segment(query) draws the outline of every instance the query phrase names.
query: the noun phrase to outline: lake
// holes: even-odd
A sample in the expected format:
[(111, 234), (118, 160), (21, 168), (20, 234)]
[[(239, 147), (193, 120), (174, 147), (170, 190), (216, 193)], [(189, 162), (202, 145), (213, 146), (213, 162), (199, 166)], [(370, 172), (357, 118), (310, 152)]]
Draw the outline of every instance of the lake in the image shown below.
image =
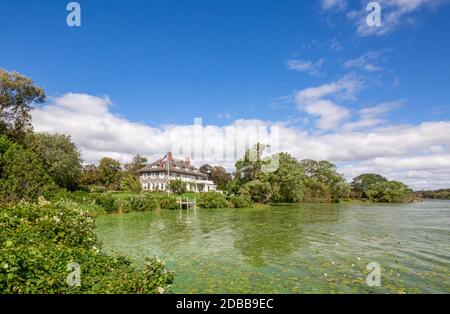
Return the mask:
[[(102, 216), (97, 219), (97, 232), (107, 252), (121, 252), (126, 254), (138, 265), (142, 265), (143, 257), (157, 255), (166, 261), (167, 268), (175, 271), (175, 281), (171, 291), (178, 293), (450, 293), (450, 201), (427, 201), (422, 203), (390, 205), (299, 204), (288, 206), (276, 206), (263, 209), (231, 209), (183, 211), (159, 211)], [(368, 287), (365, 277), (372, 272), (365, 267), (372, 262), (379, 263), (381, 270), (381, 286)]]

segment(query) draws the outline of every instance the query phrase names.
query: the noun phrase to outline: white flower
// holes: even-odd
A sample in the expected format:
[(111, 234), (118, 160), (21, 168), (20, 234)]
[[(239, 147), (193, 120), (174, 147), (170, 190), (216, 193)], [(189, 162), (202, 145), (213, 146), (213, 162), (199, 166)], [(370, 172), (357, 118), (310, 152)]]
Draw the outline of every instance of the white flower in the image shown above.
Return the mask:
[(165, 292), (165, 289), (161, 287), (158, 287), (156, 288), (159, 293), (162, 294)]
[(9, 268), (9, 264), (8, 263), (4, 263), (3, 268), (5, 269)]

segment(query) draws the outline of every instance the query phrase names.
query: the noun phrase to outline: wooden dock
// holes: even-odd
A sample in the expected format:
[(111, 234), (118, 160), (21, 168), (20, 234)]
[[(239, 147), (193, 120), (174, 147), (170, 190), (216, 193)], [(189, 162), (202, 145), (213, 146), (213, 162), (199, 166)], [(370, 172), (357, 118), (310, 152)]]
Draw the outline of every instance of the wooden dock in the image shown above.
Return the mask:
[(190, 199), (187, 197), (184, 198), (180, 197), (178, 198), (177, 199), (177, 204), (179, 205), (179, 209), (181, 210), (184, 209), (188, 210), (191, 209), (196, 209), (196, 198)]

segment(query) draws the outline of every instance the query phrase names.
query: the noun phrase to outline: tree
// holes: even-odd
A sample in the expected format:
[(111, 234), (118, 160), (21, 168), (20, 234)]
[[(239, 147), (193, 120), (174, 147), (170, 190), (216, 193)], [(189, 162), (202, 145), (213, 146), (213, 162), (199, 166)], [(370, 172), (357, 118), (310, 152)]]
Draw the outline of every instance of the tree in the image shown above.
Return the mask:
[(28, 136), (27, 145), (37, 154), (44, 165), (47, 172), (56, 184), (61, 187), (70, 190), (75, 190), (78, 186), (82, 169), (82, 161), (80, 152), (75, 144), (71, 140), (70, 136), (59, 134), (39, 133)]
[(187, 192), (186, 182), (184, 182), (179, 179), (174, 179), (176, 180), (170, 180), (168, 186), (169, 190), (174, 193), (179, 195)]
[(300, 164), (304, 169), (305, 175), (306, 176), (305, 183), (308, 190), (306, 194), (313, 195), (318, 198), (330, 198), (335, 201), (343, 197), (347, 197), (349, 192), (349, 188), (342, 174), (338, 173), (335, 165), (327, 161), (318, 161), (307, 159), (301, 161)]
[(211, 165), (207, 164), (203, 165), (199, 168), (199, 171), (207, 175), (209, 179), (211, 179), (211, 175), (213, 167)]
[(123, 190), (136, 193), (138, 193), (142, 190), (141, 184), (138, 178), (133, 173), (129, 172), (126, 172), (122, 177), (120, 182), (120, 186)]
[(262, 169), (263, 165), (267, 164), (271, 161), (264, 160), (262, 157), (264, 150), (270, 146), (265, 144), (257, 143), (253, 148), (246, 151), (243, 158), (235, 163), (236, 172), (235, 177), (244, 183), (250, 181), (257, 179)]
[(273, 201), (284, 202), (299, 202), (303, 200), (304, 196), (305, 185), (304, 183), (305, 177), (303, 169), (295, 158), (286, 153), (281, 153), (278, 155), (279, 163), (279, 167), (273, 174), (269, 175), (272, 186), (276, 186), (274, 195), (272, 197)]
[(109, 189), (114, 189), (118, 190), (120, 186), (121, 172), (121, 167), (120, 162), (109, 157), (101, 158), (98, 170), (101, 178), (101, 182)]
[(46, 172), (42, 163), (34, 152), (23, 148), (19, 145), (11, 141), (4, 136), (0, 136), (0, 201), (5, 202), (16, 202), (22, 200), (27, 200), (32, 201), (36, 200), (41, 196), (49, 198), (56, 189), (56, 185), (51, 178)]
[(215, 166), (211, 168), (210, 177), (213, 182), (217, 185), (218, 189), (223, 190), (225, 190), (228, 183), (231, 179), (231, 175), (228, 173), (226, 171), (223, 167), (219, 166)]
[(400, 203), (407, 202), (412, 199), (412, 190), (408, 186), (401, 182), (395, 181), (389, 181), (385, 182), (378, 182), (371, 185), (369, 187), (366, 191), (367, 196), (369, 200), (376, 202), (396, 203)]
[(24, 144), (24, 140), (26, 136), (32, 129), (30, 112), (34, 105), (45, 102), (45, 93), (43, 89), (35, 86), (31, 79), (16, 72), (10, 72), (0, 69), (0, 135), (6, 135), (7, 137), (20, 144)]
[(96, 165), (92, 164), (90, 164), (82, 167), (82, 172), (80, 178), (80, 185), (86, 186), (91, 185), (97, 185), (102, 184), (101, 180), (101, 176)]
[(271, 198), (273, 194), (273, 189), (270, 183), (266, 181), (258, 180), (254, 180), (246, 183), (241, 190), (240, 189), (239, 195), (250, 195), (251, 199), (255, 202), (260, 203), (267, 203)]
[(367, 194), (366, 193), (370, 186), (377, 183), (387, 182), (388, 180), (384, 177), (378, 174), (368, 173), (364, 174), (362, 174), (358, 176), (353, 179), (351, 184), (352, 190), (355, 194), (355, 196), (360, 197), (367, 198)]
[(139, 176), (139, 170), (146, 166), (147, 161), (147, 158), (137, 154), (137, 155), (133, 157), (132, 161), (130, 163), (126, 163), (124, 166), (125, 171), (131, 173), (137, 177)]

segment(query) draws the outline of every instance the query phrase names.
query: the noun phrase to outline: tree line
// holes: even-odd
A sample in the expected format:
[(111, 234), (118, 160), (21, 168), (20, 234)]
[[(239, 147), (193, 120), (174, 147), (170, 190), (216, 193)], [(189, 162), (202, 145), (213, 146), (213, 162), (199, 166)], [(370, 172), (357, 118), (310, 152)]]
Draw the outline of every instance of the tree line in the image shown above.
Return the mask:
[[(92, 191), (122, 190), (140, 193), (139, 171), (149, 160), (138, 154), (128, 163), (122, 165), (119, 161), (109, 157), (102, 158), (98, 164), (83, 165), (81, 153), (68, 135), (61, 134), (37, 133), (33, 131), (30, 113), (33, 107), (45, 101), (46, 97), (43, 89), (34, 85), (31, 79), (17, 73), (0, 70), (0, 202), (16, 202), (20, 200), (35, 200), (40, 196), (48, 197), (60, 189), (72, 191), (80, 189), (88, 189)], [(268, 146), (258, 143), (251, 149), (247, 150), (243, 157), (235, 163), (235, 172), (229, 173), (221, 166), (202, 165), (199, 169), (223, 191), (232, 196), (243, 205), (253, 202), (263, 203), (274, 202), (307, 202), (312, 201), (335, 202), (345, 198), (365, 199), (377, 202), (405, 202), (412, 199), (412, 191), (402, 182), (388, 180), (380, 175), (374, 174), (363, 174), (353, 179), (352, 183), (347, 183), (343, 175), (338, 172), (336, 166), (328, 161), (298, 160), (287, 153), (280, 153), (276, 156), (279, 162), (277, 170), (273, 172), (267, 172), (262, 169), (271, 161), (262, 157)], [(179, 181), (170, 182), (169, 187), (172, 192), (181, 193), (185, 192), (185, 185)]]

